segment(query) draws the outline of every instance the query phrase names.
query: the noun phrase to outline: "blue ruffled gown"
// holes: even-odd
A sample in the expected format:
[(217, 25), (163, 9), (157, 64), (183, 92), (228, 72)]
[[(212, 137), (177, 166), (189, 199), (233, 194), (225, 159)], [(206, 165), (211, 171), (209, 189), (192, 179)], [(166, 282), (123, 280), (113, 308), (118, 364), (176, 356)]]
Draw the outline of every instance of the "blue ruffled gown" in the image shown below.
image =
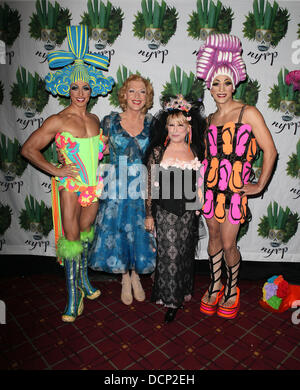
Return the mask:
[[(142, 158), (149, 144), (150, 125), (153, 117), (149, 114), (145, 115), (144, 127), (141, 133), (135, 137), (130, 136), (121, 126), (121, 118), (118, 112), (114, 112), (104, 117), (101, 124), (103, 135), (109, 136), (110, 165), (109, 174), (106, 165), (103, 177), (104, 181), (104, 190), (100, 199), (98, 212), (95, 223), (95, 237), (89, 252), (89, 266), (94, 270), (102, 271), (110, 273), (124, 273), (132, 269), (141, 274), (150, 273), (154, 271), (156, 260), (156, 242), (153, 234), (146, 232), (144, 227), (145, 213), (145, 201), (144, 196), (134, 199), (143, 192), (146, 187), (147, 173), (146, 167), (142, 166)], [(142, 176), (144, 181), (142, 184)]]

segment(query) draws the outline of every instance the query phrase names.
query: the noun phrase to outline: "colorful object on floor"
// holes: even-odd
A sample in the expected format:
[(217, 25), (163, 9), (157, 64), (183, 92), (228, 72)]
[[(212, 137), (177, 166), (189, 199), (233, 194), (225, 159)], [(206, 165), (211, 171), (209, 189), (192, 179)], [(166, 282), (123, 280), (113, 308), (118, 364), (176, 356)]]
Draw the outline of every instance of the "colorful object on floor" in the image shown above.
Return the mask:
[(292, 285), (285, 281), (282, 275), (275, 275), (267, 280), (264, 284), (262, 289), (263, 295), (262, 299), (259, 302), (262, 307), (267, 310), (273, 312), (281, 313), (287, 310), (292, 306), (294, 301), (300, 300), (300, 286)]

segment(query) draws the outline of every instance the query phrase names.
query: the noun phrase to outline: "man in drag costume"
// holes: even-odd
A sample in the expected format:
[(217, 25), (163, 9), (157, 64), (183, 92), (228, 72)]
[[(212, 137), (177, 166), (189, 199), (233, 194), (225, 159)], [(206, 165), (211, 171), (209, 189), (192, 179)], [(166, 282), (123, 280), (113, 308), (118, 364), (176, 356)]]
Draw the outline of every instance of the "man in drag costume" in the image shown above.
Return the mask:
[[(87, 258), (88, 244), (93, 240), (94, 232), (92, 227), (98, 208), (98, 199), (101, 195), (103, 184), (102, 178), (97, 175), (97, 167), (105, 147), (100, 128), (100, 122), (97, 116), (86, 111), (86, 107), (91, 96), (106, 95), (112, 88), (114, 82), (112, 78), (104, 76), (101, 70), (107, 70), (109, 62), (107, 57), (88, 53), (88, 33), (87, 26), (67, 26), (67, 33), (69, 52), (59, 50), (48, 53), (49, 69), (60, 69), (46, 76), (46, 89), (54, 95), (70, 97), (70, 105), (59, 113), (48, 118), (39, 129), (33, 132), (22, 147), (22, 155), (38, 168), (53, 176), (52, 181), (52, 203), (56, 250), (58, 260), (65, 269), (68, 296), (68, 300), (62, 319), (66, 322), (72, 322), (83, 312), (83, 298), (96, 299), (101, 292), (90, 285), (87, 272)], [(43, 157), (41, 150), (54, 140), (65, 162), (62, 166), (54, 166)]]
[[(237, 286), (241, 260), (241, 256), (236, 244), (236, 240), (240, 225), (250, 216), (247, 204), (247, 197), (260, 194), (270, 180), (277, 154), (275, 146), (271, 135), (260, 112), (254, 107), (233, 100), (232, 96), (237, 85), (246, 79), (246, 70), (241, 54), (242, 50), (241, 43), (238, 37), (226, 34), (211, 34), (200, 48), (197, 59), (197, 77), (204, 80), (216, 104), (217, 110), (207, 118), (207, 126), (205, 138), (206, 146), (206, 157), (203, 163), (205, 167), (205, 202), (202, 210), (207, 223), (209, 234), (208, 250), (211, 281), (210, 286), (201, 300), (200, 311), (208, 315), (216, 313), (220, 316), (228, 319), (235, 318), (239, 309), (240, 290)], [(252, 164), (256, 156), (257, 144), (262, 149), (264, 157), (261, 174), (257, 183), (251, 183)], [(225, 285), (221, 282), (223, 261), (225, 263), (227, 278)]]

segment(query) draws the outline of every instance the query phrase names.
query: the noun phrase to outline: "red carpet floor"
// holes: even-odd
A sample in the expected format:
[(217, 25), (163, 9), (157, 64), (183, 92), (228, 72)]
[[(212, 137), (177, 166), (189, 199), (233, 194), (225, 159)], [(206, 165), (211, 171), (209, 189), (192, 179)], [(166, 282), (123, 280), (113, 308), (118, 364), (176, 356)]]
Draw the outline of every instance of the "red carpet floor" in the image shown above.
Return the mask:
[(6, 325), (0, 325), (0, 342), (1, 346), (0, 365), (1, 370), (194, 370), (300, 370), (300, 324), (296, 325), (291, 322), (292, 311), (279, 314), (272, 314), (262, 309), (258, 303), (264, 281), (255, 282), (243, 280), (239, 283), (241, 291), (241, 309), (236, 320), (225, 320), (216, 316), (207, 317), (199, 312), (199, 301), (208, 284), (208, 277), (196, 275), (194, 298), (177, 315), (175, 322), (168, 324), (163, 323), (165, 308), (149, 302), (152, 281), (149, 276), (141, 277), (148, 298), (143, 304), (135, 301), (128, 307), (120, 302), (121, 279), (110, 281), (94, 281), (94, 285), (101, 289), (102, 295), (95, 301), (86, 300), (83, 314), (72, 325), (61, 322), (61, 314), (65, 305), (65, 282), (59, 275), (34, 275), (21, 278), (9, 277), (0, 280), (0, 298), (6, 305)]

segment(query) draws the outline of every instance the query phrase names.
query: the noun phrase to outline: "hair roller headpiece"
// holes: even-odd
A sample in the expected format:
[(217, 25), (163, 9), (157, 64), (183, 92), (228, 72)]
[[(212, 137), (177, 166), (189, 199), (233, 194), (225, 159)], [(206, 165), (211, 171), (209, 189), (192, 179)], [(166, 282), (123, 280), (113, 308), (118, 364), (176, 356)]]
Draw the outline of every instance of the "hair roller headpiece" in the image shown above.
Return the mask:
[(88, 27), (85, 25), (67, 26), (67, 35), (69, 52), (60, 50), (50, 51), (47, 57), (50, 69), (62, 68), (53, 73), (49, 73), (45, 78), (46, 84), (46, 89), (54, 95), (69, 96), (70, 84), (79, 81), (87, 82), (91, 88), (91, 96), (106, 95), (112, 88), (114, 81), (112, 77), (105, 77), (100, 69), (107, 70), (109, 65), (108, 57), (97, 54), (92, 54), (88, 53)]
[(198, 78), (205, 80), (207, 86), (210, 90), (212, 82), (217, 75), (227, 75), (232, 80), (234, 87), (240, 82), (246, 79), (246, 68), (243, 60), (241, 56), (242, 47), (239, 38), (235, 36), (227, 34), (210, 34), (207, 38), (203, 46), (200, 47), (197, 58), (196, 73)]

